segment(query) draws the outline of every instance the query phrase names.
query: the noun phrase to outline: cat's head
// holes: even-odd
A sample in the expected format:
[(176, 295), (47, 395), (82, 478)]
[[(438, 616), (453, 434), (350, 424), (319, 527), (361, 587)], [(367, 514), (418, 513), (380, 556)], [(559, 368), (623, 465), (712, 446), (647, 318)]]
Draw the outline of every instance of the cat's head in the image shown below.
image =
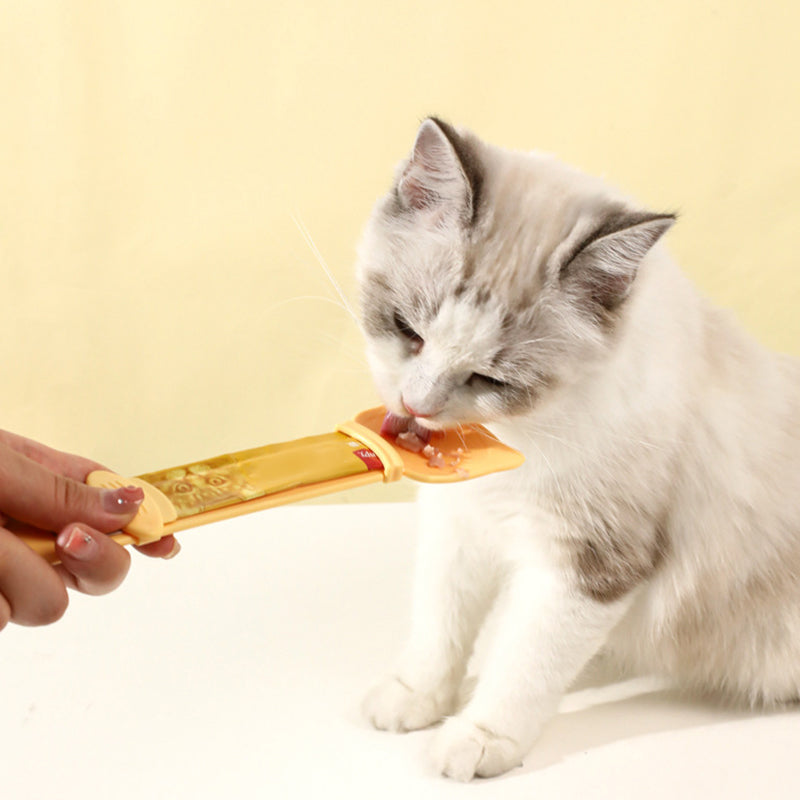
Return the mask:
[(398, 168), (392, 190), (378, 202), (363, 234), (357, 267), (367, 354), (379, 393), (391, 412), (418, 417), (430, 428), (493, 420), (526, 412), (563, 385), (600, 363), (623, 324), (638, 270), (653, 245), (674, 222), (674, 216), (637, 209), (599, 181), (543, 155), (505, 151), (433, 118), (422, 123), (409, 157)]

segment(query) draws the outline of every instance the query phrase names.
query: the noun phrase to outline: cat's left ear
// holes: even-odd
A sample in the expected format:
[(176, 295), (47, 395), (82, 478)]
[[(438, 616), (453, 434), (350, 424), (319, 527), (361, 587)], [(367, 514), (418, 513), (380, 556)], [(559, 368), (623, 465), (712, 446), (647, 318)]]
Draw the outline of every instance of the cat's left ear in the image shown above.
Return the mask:
[(405, 208), (414, 211), (432, 211), (436, 217), (452, 214), (467, 222), (472, 219), (476, 193), (474, 183), (468, 175), (459, 150), (463, 150), (463, 145), (454, 129), (441, 121), (430, 118), (424, 121), (418, 130), (411, 156), (397, 184), (398, 197)]
[(617, 307), (628, 295), (642, 260), (656, 243), (676, 221), (675, 215), (630, 211), (624, 211), (612, 215), (578, 247), (576, 253), (560, 268), (560, 278), (563, 286), (568, 286), (609, 311)]

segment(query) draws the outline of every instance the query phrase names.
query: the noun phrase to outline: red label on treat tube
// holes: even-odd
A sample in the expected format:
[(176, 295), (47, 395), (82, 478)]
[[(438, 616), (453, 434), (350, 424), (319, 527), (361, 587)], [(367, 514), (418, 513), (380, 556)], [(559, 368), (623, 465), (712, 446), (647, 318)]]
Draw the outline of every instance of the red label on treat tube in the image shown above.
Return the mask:
[(365, 463), (369, 471), (378, 470), (383, 470), (384, 468), (382, 463), (379, 458), (374, 452), (367, 448), (362, 448), (352, 451), (361, 461)]

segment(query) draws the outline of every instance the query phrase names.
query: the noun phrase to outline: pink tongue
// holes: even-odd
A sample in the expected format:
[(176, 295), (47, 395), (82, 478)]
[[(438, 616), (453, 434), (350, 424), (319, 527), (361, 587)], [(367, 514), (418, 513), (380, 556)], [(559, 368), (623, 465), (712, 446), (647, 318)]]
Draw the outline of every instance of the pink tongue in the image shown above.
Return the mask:
[(410, 418), (397, 415), (392, 412), (387, 412), (380, 429), (380, 434), (386, 436), (386, 435), (395, 436), (408, 430), (408, 426)]
[(431, 437), (431, 431), (421, 425), (412, 417), (404, 417), (391, 412), (387, 412), (380, 429), (380, 434), (384, 436), (396, 436), (402, 433), (409, 432), (413, 433), (424, 442), (428, 442)]

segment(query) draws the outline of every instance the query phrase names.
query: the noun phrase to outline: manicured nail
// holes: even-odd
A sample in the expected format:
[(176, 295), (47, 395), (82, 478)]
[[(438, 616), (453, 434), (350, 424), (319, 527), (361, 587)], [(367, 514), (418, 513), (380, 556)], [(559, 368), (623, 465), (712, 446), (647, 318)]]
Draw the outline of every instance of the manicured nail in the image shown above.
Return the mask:
[(105, 510), (110, 513), (120, 515), (129, 515), (137, 511), (144, 498), (144, 492), (140, 487), (132, 486), (127, 486), (114, 490), (104, 490), (103, 495), (103, 505)]
[(92, 536), (84, 530), (76, 526), (74, 526), (63, 531), (58, 538), (58, 543), (65, 552), (77, 560), (86, 561), (91, 559), (96, 553), (98, 548), (98, 544)]
[(163, 560), (168, 560), (173, 558), (181, 551), (181, 546), (177, 539), (175, 539), (172, 548), (169, 553), (162, 557)]

